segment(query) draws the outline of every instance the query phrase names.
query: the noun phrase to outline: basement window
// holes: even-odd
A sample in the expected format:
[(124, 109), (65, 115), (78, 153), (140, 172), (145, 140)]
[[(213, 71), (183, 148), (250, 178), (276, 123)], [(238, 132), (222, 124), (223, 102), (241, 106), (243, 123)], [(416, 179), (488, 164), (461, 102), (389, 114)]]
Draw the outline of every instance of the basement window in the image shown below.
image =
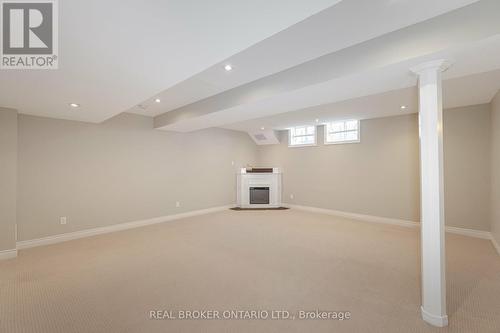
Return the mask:
[(316, 126), (298, 126), (289, 129), (289, 146), (292, 147), (309, 146), (316, 145)]
[(360, 124), (359, 120), (346, 120), (344, 121), (337, 121), (326, 124), (325, 129), (325, 138), (324, 143), (327, 144), (355, 143), (360, 142)]

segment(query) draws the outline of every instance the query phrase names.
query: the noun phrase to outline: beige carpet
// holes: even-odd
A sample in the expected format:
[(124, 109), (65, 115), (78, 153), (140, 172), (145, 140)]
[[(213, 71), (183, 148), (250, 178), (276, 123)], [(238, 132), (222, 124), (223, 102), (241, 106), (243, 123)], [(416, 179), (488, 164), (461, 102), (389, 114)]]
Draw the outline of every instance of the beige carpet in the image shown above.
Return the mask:
[[(432, 328), (420, 319), (419, 260), (419, 237), (416, 229), (358, 222), (294, 210), (284, 211), (229, 211), (22, 251), (18, 259), (0, 262), (0, 332), (279, 332), (500, 332), (500, 260), (489, 241), (447, 234), (448, 301), (450, 326), (443, 329)], [(293, 314), (300, 310), (350, 311), (352, 318), (348, 320), (149, 320), (149, 310), (203, 310), (286, 310)]]

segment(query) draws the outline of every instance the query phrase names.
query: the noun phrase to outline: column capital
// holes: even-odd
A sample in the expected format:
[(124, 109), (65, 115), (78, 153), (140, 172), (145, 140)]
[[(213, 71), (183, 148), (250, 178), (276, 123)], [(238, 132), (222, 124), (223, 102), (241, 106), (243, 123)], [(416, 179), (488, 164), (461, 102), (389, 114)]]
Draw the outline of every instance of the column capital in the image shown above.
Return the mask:
[(420, 75), (426, 72), (431, 71), (439, 72), (443, 72), (450, 68), (452, 64), (450, 61), (443, 59), (438, 59), (440, 60), (435, 60), (422, 63), (416, 66), (410, 68), (410, 71), (417, 75)]

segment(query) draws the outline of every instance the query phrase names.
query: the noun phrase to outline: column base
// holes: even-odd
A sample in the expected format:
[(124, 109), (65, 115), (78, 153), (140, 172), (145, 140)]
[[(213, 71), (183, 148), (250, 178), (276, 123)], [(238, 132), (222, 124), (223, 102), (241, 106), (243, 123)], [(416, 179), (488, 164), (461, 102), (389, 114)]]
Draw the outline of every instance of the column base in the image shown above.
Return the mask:
[(428, 312), (422, 307), (421, 308), (421, 312), (423, 320), (428, 323), (434, 326), (439, 327), (443, 327), (448, 326), (448, 317), (447, 315), (443, 316), (440, 316), (434, 315)]

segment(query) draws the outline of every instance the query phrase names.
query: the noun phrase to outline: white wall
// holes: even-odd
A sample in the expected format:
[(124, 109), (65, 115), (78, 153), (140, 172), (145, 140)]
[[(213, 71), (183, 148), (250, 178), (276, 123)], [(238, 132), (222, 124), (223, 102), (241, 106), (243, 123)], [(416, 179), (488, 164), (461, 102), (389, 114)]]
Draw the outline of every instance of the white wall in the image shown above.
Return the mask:
[[(220, 129), (212, 129), (186, 134), (153, 130), (153, 118), (129, 114), (122, 114), (102, 124), (95, 124), (19, 115), (19, 146), (18, 235), (20, 240), (28, 240), (63, 233), (189, 211), (230, 204), (235, 201), (235, 175), (237, 167), (256, 162), (256, 147), (246, 133)], [(69, 222), (62, 226), (59, 221), (60, 216), (67, 216)], [(181, 202), (181, 208), (174, 207), (176, 200)]]
[(0, 108), (0, 251), (15, 249), (16, 245), (15, 231), (16, 217), (17, 175), (17, 112), (13, 110), (5, 109)]

